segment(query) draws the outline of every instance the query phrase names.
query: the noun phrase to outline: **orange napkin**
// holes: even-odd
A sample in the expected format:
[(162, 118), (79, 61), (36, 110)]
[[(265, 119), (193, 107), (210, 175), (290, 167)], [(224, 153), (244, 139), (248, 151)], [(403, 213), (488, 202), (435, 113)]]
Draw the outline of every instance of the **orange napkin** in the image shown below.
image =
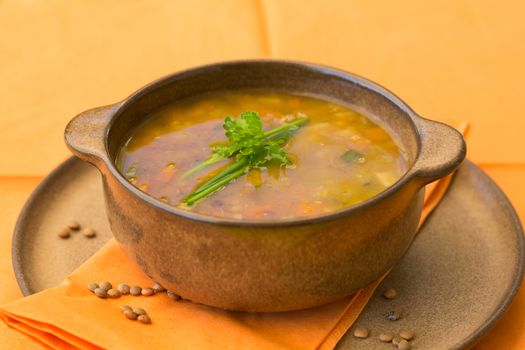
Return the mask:
[[(25, 334), (41, 345), (54, 349), (98, 349), (102, 348), (123, 349), (137, 348), (228, 349), (248, 348), (253, 349), (332, 349), (355, 321), (374, 293), (384, 276), (351, 296), (339, 301), (313, 309), (281, 313), (249, 313), (225, 311), (185, 301), (173, 301), (164, 293), (148, 297), (123, 296), (117, 299), (99, 299), (86, 289), (88, 282), (107, 280), (115, 285), (122, 282), (144, 286), (150, 286), (151, 282), (124, 254), (115, 241), (111, 240), (107, 245), (69, 276), (63, 284), (6, 305), (0, 309), (0, 315), (7, 325)], [(452, 174), (428, 186), (420, 226), (440, 201), (449, 185)], [(152, 324), (148, 325), (126, 319), (118, 307), (123, 304), (144, 308), (152, 318)], [(461, 131), (465, 133), (468, 125), (461, 125)]]

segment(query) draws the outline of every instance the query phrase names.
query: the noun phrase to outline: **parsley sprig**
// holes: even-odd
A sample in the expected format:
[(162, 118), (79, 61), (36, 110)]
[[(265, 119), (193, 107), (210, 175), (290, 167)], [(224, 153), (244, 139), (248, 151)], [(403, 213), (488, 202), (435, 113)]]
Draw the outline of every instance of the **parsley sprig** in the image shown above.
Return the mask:
[(211, 156), (185, 173), (184, 177), (190, 176), (201, 170), (226, 158), (235, 158), (235, 162), (207, 181), (199, 186), (181, 201), (191, 206), (197, 201), (208, 196), (240, 176), (255, 168), (261, 168), (271, 161), (281, 165), (287, 165), (291, 162), (282, 146), (287, 140), (299, 127), (307, 122), (308, 118), (300, 118), (288, 123), (283, 124), (276, 128), (267, 131), (263, 131), (263, 125), (257, 112), (245, 112), (237, 119), (226, 117), (223, 127), (226, 131), (227, 143), (213, 147)]

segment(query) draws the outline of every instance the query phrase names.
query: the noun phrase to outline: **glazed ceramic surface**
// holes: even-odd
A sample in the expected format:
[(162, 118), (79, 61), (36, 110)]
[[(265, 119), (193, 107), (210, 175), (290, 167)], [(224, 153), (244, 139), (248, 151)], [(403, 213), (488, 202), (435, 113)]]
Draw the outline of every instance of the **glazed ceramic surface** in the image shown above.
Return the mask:
[[(465, 146), (462, 136), (451, 127), (419, 117), (404, 103), (388, 91), (367, 80), (348, 73), (316, 65), (279, 61), (239, 61), (206, 66), (172, 75), (151, 84), (119, 103), (84, 112), (70, 122), (65, 131), (66, 142), (77, 156), (95, 165), (102, 173), (107, 216), (113, 233), (126, 252), (152, 279), (188, 299), (211, 306), (240, 311), (283, 311), (312, 307), (333, 301), (350, 294), (374, 280), (400, 260), (412, 241), (420, 215), (423, 195), (421, 186), (449, 173), (459, 165), (465, 156)], [(316, 217), (265, 222), (211, 217), (172, 207), (145, 194), (126, 181), (114, 166), (118, 150), (133, 128), (159, 107), (179, 99), (221, 90), (243, 90), (247, 89), (271, 90), (314, 95), (351, 105), (370, 117), (391, 133), (404, 151), (410, 169), (398, 182), (380, 194), (353, 207)]]
[[(350, 330), (339, 343), (338, 349), (388, 349), (393, 346), (380, 343), (376, 338), (381, 331), (395, 332), (405, 328), (413, 329), (416, 333), (414, 349), (466, 349), (485, 333), (504, 312), (520, 285), (523, 268), (523, 234), (515, 213), (505, 197), (491, 180), (470, 162), (466, 162), (459, 170), (446, 196), (427, 221), (411, 248), (378, 289), (377, 293), (354, 325), (369, 327), (372, 331), (370, 339), (360, 340), (353, 337)], [(13, 239), (13, 261), (18, 282), (25, 296), (60, 284), (66, 276), (103, 245), (112, 236), (104, 215), (104, 203), (101, 180), (96, 169), (73, 157), (44, 180), (28, 201), (19, 218)], [(94, 240), (88, 240), (78, 234), (67, 240), (58, 239), (56, 233), (71, 217), (95, 228), (99, 234)], [(400, 293), (397, 299), (388, 302), (379, 295), (388, 287), (393, 287)], [(396, 322), (385, 321), (384, 314), (393, 310), (402, 313), (403, 318)]]

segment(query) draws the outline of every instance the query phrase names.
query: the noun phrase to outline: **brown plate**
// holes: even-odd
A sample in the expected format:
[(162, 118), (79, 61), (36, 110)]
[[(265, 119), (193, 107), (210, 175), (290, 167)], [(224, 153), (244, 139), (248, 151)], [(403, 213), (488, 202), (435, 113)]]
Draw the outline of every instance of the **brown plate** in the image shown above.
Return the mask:
[[(377, 337), (382, 331), (397, 332), (403, 329), (412, 329), (417, 333), (413, 343), (413, 349), (463, 349), (473, 345), (501, 316), (508, 307), (522, 280), (524, 260), (523, 232), (515, 212), (505, 196), (488, 176), (470, 162), (465, 162), (457, 174), (452, 186), (440, 206), (428, 220), (408, 253), (384, 282), (355, 325), (364, 326), (372, 330), (371, 338), (363, 340), (352, 338), (351, 331), (340, 341), (338, 349), (389, 349), (393, 346), (380, 343)], [(23, 293), (28, 295), (58, 284), (72, 271), (95, 252), (112, 236), (105, 217), (100, 176), (96, 169), (78, 159), (72, 158), (62, 164), (43, 181), (29, 199), (20, 215), (13, 237), (13, 264), (18, 282)], [(94, 227), (98, 233), (97, 238), (89, 239), (76, 232), (67, 240), (59, 239), (55, 233), (72, 219), (78, 220), (82, 225)], [(393, 287), (400, 293), (397, 299), (388, 302), (379, 296), (388, 285)], [(401, 314), (402, 318), (396, 322), (386, 321), (384, 315), (391, 310)]]

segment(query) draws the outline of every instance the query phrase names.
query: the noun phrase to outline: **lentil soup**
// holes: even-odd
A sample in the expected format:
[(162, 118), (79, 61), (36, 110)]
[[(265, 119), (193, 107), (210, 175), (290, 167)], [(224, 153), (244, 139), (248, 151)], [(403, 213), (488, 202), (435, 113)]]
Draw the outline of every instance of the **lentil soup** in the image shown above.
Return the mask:
[[(335, 211), (351, 206), (378, 194), (397, 181), (405, 171), (405, 161), (397, 145), (387, 132), (362, 114), (346, 106), (316, 98), (275, 92), (225, 92), (190, 100), (180, 101), (164, 107), (154, 113), (136, 129), (122, 148), (117, 161), (119, 169), (133, 185), (150, 195), (174, 206), (207, 215), (240, 219), (244, 218), (260, 220), (311, 216)], [(223, 125), (226, 116), (231, 116), (234, 120), (245, 111), (257, 111), (265, 131), (307, 116), (309, 121), (296, 130), (281, 146), (291, 162), (286, 165), (277, 165), (270, 163), (262, 167), (252, 169), (207, 197), (189, 205), (182, 201), (197, 187), (214, 176), (234, 161), (235, 157), (224, 159), (189, 176), (183, 175), (211, 155), (213, 146), (226, 141)]]

